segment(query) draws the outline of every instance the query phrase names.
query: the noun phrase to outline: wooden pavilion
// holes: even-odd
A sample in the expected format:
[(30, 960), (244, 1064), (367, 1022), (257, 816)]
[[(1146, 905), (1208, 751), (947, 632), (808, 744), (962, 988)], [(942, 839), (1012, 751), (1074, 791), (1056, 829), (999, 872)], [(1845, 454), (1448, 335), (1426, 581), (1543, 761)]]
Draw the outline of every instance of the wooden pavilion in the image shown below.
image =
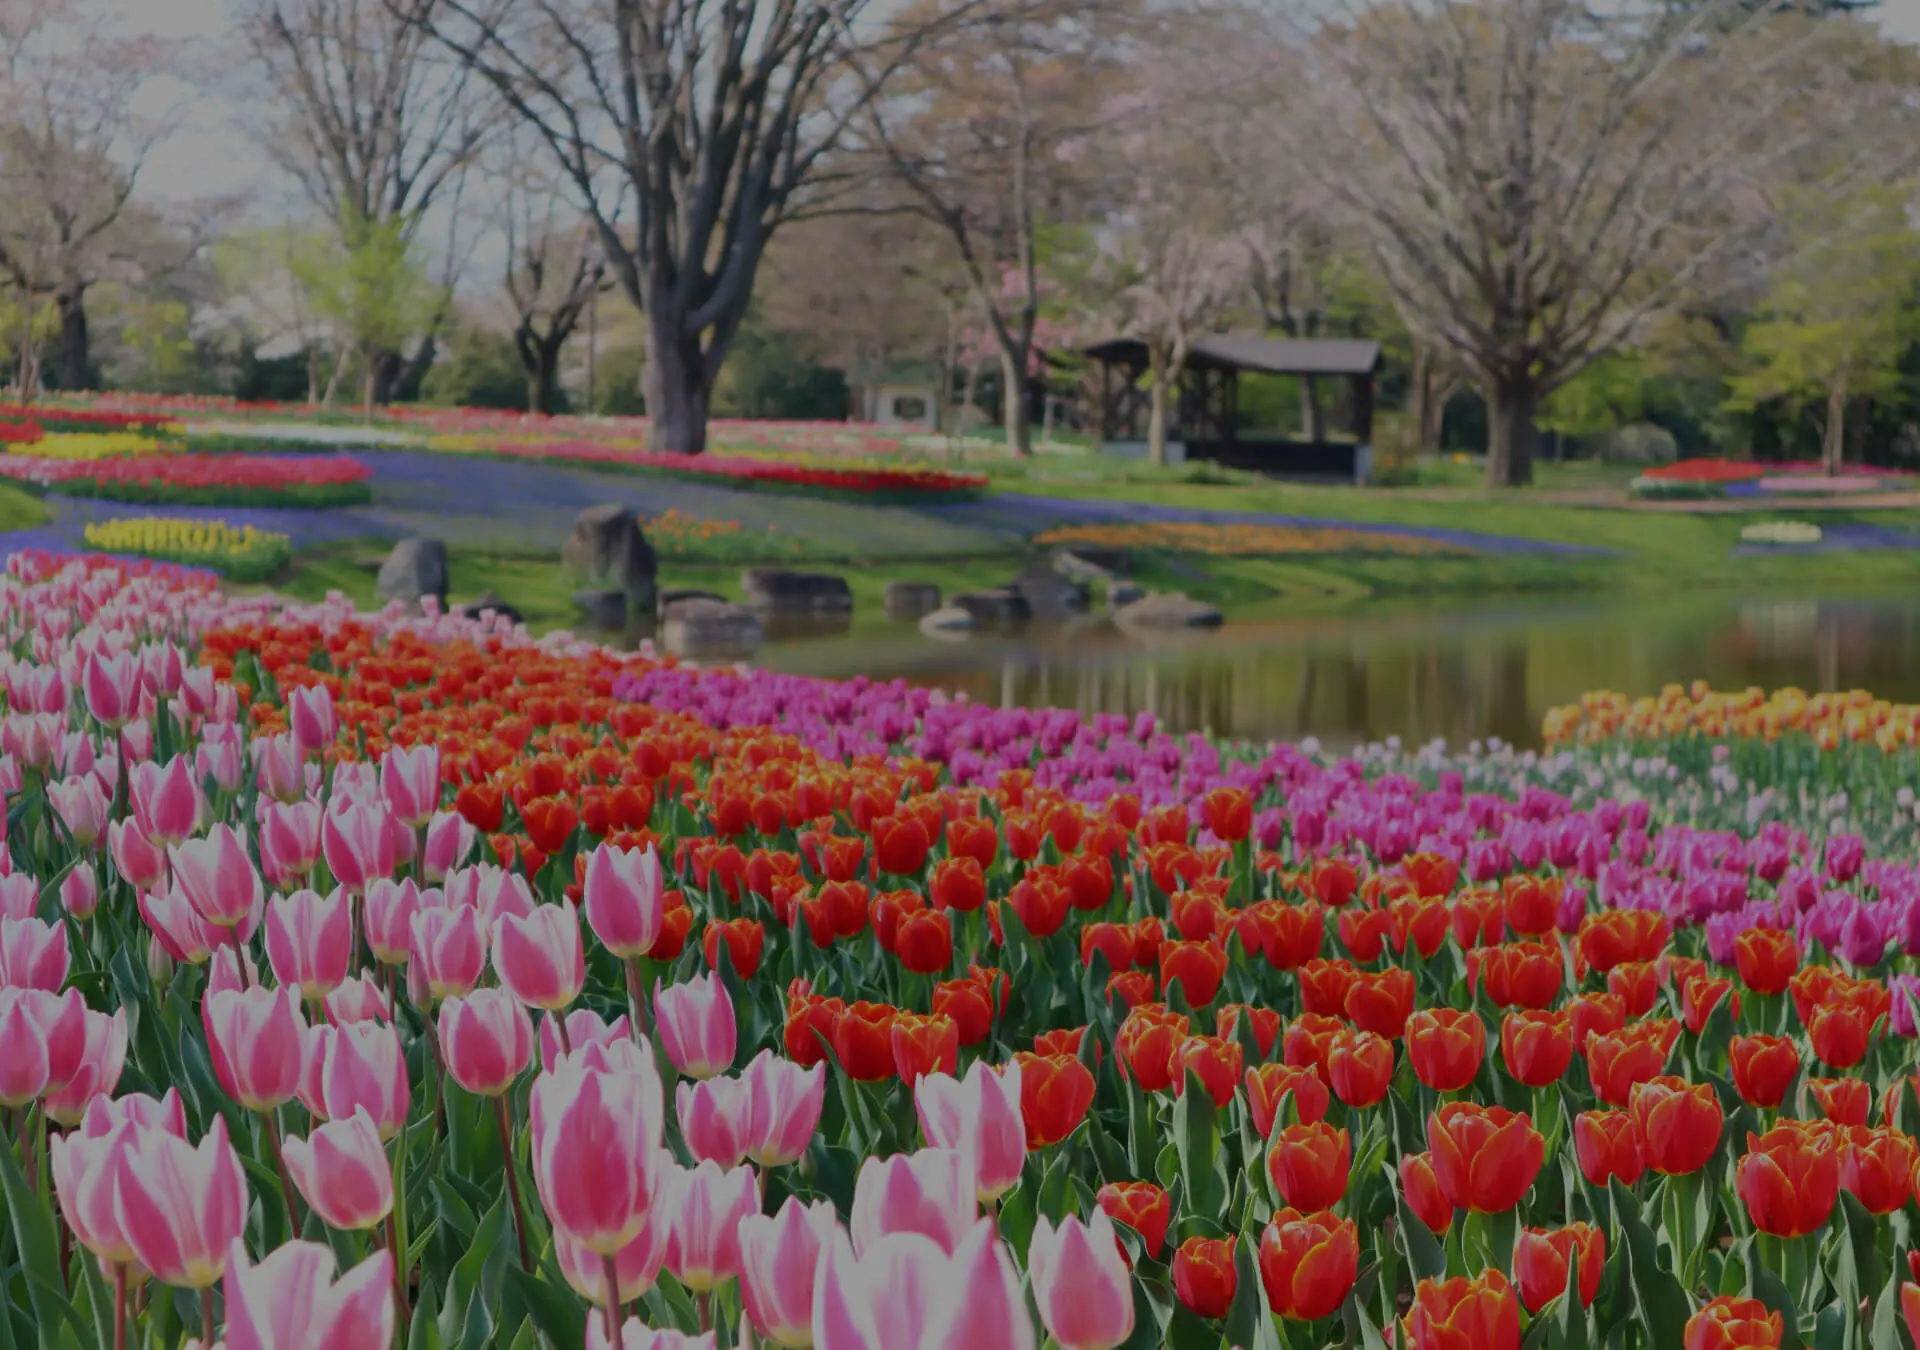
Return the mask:
[[(1370, 473), (1374, 378), (1382, 361), (1380, 343), (1361, 339), (1274, 339), (1250, 333), (1205, 336), (1194, 343), (1169, 410), (1169, 458), (1206, 460), (1277, 476), (1364, 482)], [(1238, 375), (1245, 370), (1265, 374), (1348, 380), (1348, 440), (1311, 442), (1275, 437), (1243, 438), (1238, 431)], [(1149, 360), (1145, 342), (1119, 337), (1084, 349), (1101, 367), (1099, 420), (1104, 453), (1144, 457), (1150, 411)]]

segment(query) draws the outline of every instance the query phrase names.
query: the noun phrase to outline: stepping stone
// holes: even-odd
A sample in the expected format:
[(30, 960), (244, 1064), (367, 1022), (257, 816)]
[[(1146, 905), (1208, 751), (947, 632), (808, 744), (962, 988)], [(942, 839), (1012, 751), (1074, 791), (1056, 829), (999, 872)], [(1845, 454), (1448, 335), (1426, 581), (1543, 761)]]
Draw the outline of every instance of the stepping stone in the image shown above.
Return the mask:
[(562, 563), (567, 572), (593, 589), (619, 589), (634, 608), (645, 610), (653, 607), (658, 565), (656, 553), (646, 539), (635, 511), (626, 506), (611, 504), (589, 507), (578, 514), (562, 550)]
[(1159, 632), (1219, 628), (1225, 618), (1218, 608), (1191, 599), (1179, 592), (1153, 593), (1117, 609), (1114, 614), (1114, 622), (1123, 630), (1135, 632)]
[(588, 628), (606, 631), (624, 630), (629, 612), (628, 595), (623, 589), (590, 588), (573, 592), (572, 602), (582, 615), (581, 623)]
[(752, 655), (761, 642), (762, 630), (758, 617), (750, 608), (721, 601), (694, 598), (678, 601), (662, 623), (661, 641), (668, 651), (687, 657), (741, 659)]
[(756, 609), (792, 613), (852, 611), (854, 599), (845, 578), (833, 574), (804, 572), (773, 568), (756, 568), (742, 572), (741, 587), (746, 604)]
[(884, 610), (889, 619), (901, 622), (917, 621), (941, 609), (941, 590), (936, 584), (903, 580), (887, 583), (884, 594)]
[(417, 607), (422, 597), (433, 596), (444, 605), (448, 591), (448, 566), (446, 546), (442, 540), (416, 537), (401, 540), (395, 545), (381, 565), (376, 582), (376, 596), (383, 601), (398, 599)]
[(959, 593), (950, 598), (949, 607), (958, 609), (968, 614), (976, 626), (1008, 626), (1027, 622), (1034, 614), (1027, 596), (1009, 586), (992, 590)]
[(1087, 611), (1090, 605), (1090, 588), (1086, 582), (1072, 579), (1046, 564), (1023, 571), (1010, 586), (1027, 600), (1033, 618), (1056, 619)]

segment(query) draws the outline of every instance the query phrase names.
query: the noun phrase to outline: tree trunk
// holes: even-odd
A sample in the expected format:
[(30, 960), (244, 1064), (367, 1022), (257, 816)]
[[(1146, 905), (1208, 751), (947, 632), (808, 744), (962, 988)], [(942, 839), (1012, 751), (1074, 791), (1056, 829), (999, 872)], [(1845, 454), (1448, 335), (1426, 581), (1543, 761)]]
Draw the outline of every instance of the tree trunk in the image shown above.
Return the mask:
[(957, 360), (958, 338), (957, 314), (950, 304), (946, 313), (946, 333), (939, 373), (938, 398), (935, 409), (937, 421), (935, 429), (951, 439), (954, 431), (955, 413), (952, 394), (953, 376)]
[(1538, 431), (1533, 420), (1539, 393), (1530, 379), (1502, 379), (1491, 382), (1487, 393), (1490, 439), (1488, 454), (1487, 484), (1491, 487), (1528, 485), (1532, 480), (1532, 464), (1537, 449)]
[(400, 384), (405, 363), (403, 357), (397, 352), (382, 349), (370, 354), (368, 377), (362, 381), (367, 400), (384, 405), (392, 402)]
[(334, 403), (345, 374), (350, 352), (344, 349), (336, 352), (333, 366), (320, 403), (324, 407), (331, 407)]
[(1150, 345), (1149, 350), (1150, 376), (1151, 380), (1148, 434), (1149, 462), (1156, 466), (1165, 467), (1168, 462), (1168, 443), (1169, 383), (1166, 360), (1160, 351)]
[(561, 343), (550, 338), (534, 337), (522, 354), (531, 362), (528, 371), (528, 410), (535, 413), (551, 415), (557, 411), (559, 349)]
[(1301, 375), (1302, 429), (1303, 439), (1309, 443), (1320, 443), (1324, 438), (1324, 423), (1317, 377), (1310, 375)]
[(1029, 411), (1025, 395), (1024, 364), (1017, 364), (1012, 354), (1003, 352), (1001, 360), (1003, 375), (1003, 417), (1007, 446), (1014, 453), (1026, 458), (1032, 453)]
[(319, 404), (321, 393), (320, 370), (320, 353), (317, 344), (309, 343), (306, 348), (306, 361), (308, 388), (306, 403), (312, 406)]
[(90, 387), (90, 338), (85, 306), (85, 286), (61, 290), (55, 296), (60, 325), (60, 339), (58, 367), (60, 386), (63, 391), (79, 391)]
[(696, 455), (706, 449), (711, 390), (704, 376), (704, 358), (698, 337), (690, 339), (680, 336), (678, 316), (655, 313), (651, 317), (651, 337), (644, 374), (646, 412), (649, 419), (649, 450)]
[(1847, 378), (1843, 372), (1828, 389), (1827, 413), (1822, 442), (1823, 471), (1827, 477), (1836, 477), (1840, 474), (1844, 459), (1845, 408), (1847, 393)]

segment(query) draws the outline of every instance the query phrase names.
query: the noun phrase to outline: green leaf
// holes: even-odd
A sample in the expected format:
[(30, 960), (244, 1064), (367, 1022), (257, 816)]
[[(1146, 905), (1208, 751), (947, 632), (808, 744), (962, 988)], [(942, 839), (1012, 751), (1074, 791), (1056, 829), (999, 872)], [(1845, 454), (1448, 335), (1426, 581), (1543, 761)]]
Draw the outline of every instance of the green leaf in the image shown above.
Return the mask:
[(421, 1288), (419, 1302), (415, 1305), (406, 1340), (407, 1350), (442, 1350), (442, 1343), (436, 1326), (438, 1307), (433, 1286), (429, 1284)]
[(1360, 1306), (1355, 1292), (1350, 1292), (1345, 1302), (1342, 1313), (1347, 1329), (1347, 1345), (1359, 1345), (1362, 1350), (1388, 1350), (1388, 1342)]
[(1839, 1195), (1840, 1207), (1844, 1220), (1857, 1296), (1862, 1299), (1885, 1282), (1886, 1268), (1882, 1261), (1876, 1239), (1877, 1220), (1869, 1213), (1854, 1193), (1843, 1189)]
[(469, 1248), (451, 1270), (444, 1303), (437, 1325), (443, 1344), (453, 1350), (479, 1350), (492, 1337), (506, 1247), (504, 1240), (511, 1228), (504, 1191), (474, 1232)]
[(1542, 1319), (1550, 1323), (1549, 1343), (1552, 1350), (1588, 1350), (1588, 1315), (1581, 1301), (1579, 1261), (1568, 1262), (1568, 1280), (1567, 1287), (1549, 1317)]
[(1176, 1303), (1166, 1328), (1164, 1344), (1168, 1350), (1219, 1350), (1221, 1343), (1220, 1333), (1212, 1324), (1182, 1304)]
[(1781, 1314), (1784, 1328), (1781, 1350), (1803, 1350), (1799, 1331), (1799, 1310), (1794, 1297), (1776, 1273), (1758, 1257), (1756, 1239), (1749, 1237), (1745, 1243), (1744, 1263), (1747, 1273), (1747, 1291), (1750, 1297), (1758, 1299), (1770, 1309)]
[(1228, 1196), (1224, 1178), (1219, 1169), (1221, 1143), (1216, 1110), (1204, 1084), (1195, 1071), (1188, 1068), (1186, 1083), (1173, 1108), (1173, 1134), (1190, 1213), (1214, 1218), (1216, 1222), (1226, 1214)]
[(1447, 1262), (1444, 1248), (1439, 1238), (1413, 1213), (1404, 1196), (1396, 1186), (1395, 1202), (1401, 1248), (1407, 1259), (1414, 1281), (1443, 1278), (1446, 1273)]
[(65, 1280), (58, 1264), (58, 1248), (54, 1219), (43, 1195), (35, 1195), (29, 1188), (13, 1146), (0, 1143), (0, 1183), (22, 1265), (40, 1346), (45, 1350), (55, 1350), (62, 1343), (61, 1328), (67, 1328), (83, 1337), (85, 1345), (97, 1345), (92, 1329), (85, 1325), (65, 1294)]
[(553, 1345), (563, 1348), (585, 1343), (587, 1308), (558, 1278), (556, 1269), (551, 1280), (523, 1271), (516, 1265), (504, 1266), (505, 1279), (527, 1308), (529, 1317), (542, 1335)]
[(1225, 1339), (1231, 1346), (1244, 1347), (1251, 1345), (1257, 1327), (1262, 1319), (1260, 1275), (1257, 1264), (1257, 1242), (1250, 1231), (1236, 1244), (1235, 1257), (1236, 1279), (1235, 1297), (1224, 1320)]
[(1648, 1336), (1651, 1350), (1683, 1350), (1682, 1331), (1691, 1310), (1688, 1298), (1674, 1275), (1658, 1266), (1656, 1238), (1631, 1194), (1616, 1176), (1608, 1183), (1617, 1221), (1625, 1241), (1629, 1278), (1636, 1295), (1635, 1312)]

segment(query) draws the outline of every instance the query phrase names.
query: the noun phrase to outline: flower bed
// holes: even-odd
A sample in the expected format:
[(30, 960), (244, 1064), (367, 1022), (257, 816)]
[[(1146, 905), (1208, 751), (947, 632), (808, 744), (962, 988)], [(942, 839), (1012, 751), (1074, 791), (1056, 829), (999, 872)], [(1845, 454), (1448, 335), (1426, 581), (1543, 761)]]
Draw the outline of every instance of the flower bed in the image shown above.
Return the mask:
[(1801, 546), (1819, 543), (1823, 535), (1820, 526), (1808, 521), (1785, 520), (1752, 523), (1742, 527), (1739, 537), (1743, 543), (1783, 546)]
[(1407, 535), (1330, 527), (1235, 524), (1200, 522), (1158, 522), (1150, 523), (1058, 526), (1035, 537), (1039, 545), (1084, 546), (1129, 550), (1202, 553), (1218, 555), (1271, 556), (1341, 554), (1469, 555), (1472, 550), (1453, 544)]
[[(223, 595), (207, 580), (106, 562), (16, 555), (0, 588), (0, 623), (21, 639), (5, 671), (0, 771), (10, 801), (0, 940), (8, 1093), (6, 1323), (90, 1347), (208, 1341), (265, 1346), (294, 1306), (303, 1345), (431, 1344), (858, 1347), (1271, 1347), (1774, 1346), (1902, 1344), (1920, 1104), (1912, 1076), (1920, 872), (1910, 834), (1856, 832), (1824, 802), (1709, 805), (1714, 775), (1625, 764), (1609, 743), (1538, 756), (1223, 745), (1126, 718), (983, 707), (920, 688), (693, 668), (483, 621)], [(1688, 717), (1720, 698), (1698, 689), (1656, 699)]]
[(236, 527), (223, 522), (173, 517), (143, 517), (88, 523), (84, 533), (86, 544), (107, 553), (134, 555), (213, 569), (233, 581), (260, 581), (275, 575), (292, 559), (291, 542), (286, 535), (258, 529), (250, 524)]
[(150, 435), (129, 431), (88, 432), (44, 434), (18, 443), (21, 447), (9, 453), (33, 459), (88, 461), (164, 453), (172, 449), (171, 445)]
[(49, 431), (98, 432), (160, 430), (172, 424), (172, 418), (159, 410), (111, 410), (102, 408), (69, 406), (58, 403), (37, 403), (30, 405), (0, 402), (0, 420), (37, 423)]
[(1679, 460), (1674, 463), (1647, 469), (1640, 477), (1655, 482), (1726, 483), (1757, 480), (1767, 472), (1769, 466), (1753, 461), (1739, 461), (1701, 458)]
[(370, 469), (350, 457), (196, 455), (180, 453), (129, 457), (88, 462), (9, 454), (0, 457), (0, 475), (28, 487), (112, 500), (174, 504), (280, 506), (323, 508), (365, 503), (371, 499)]

